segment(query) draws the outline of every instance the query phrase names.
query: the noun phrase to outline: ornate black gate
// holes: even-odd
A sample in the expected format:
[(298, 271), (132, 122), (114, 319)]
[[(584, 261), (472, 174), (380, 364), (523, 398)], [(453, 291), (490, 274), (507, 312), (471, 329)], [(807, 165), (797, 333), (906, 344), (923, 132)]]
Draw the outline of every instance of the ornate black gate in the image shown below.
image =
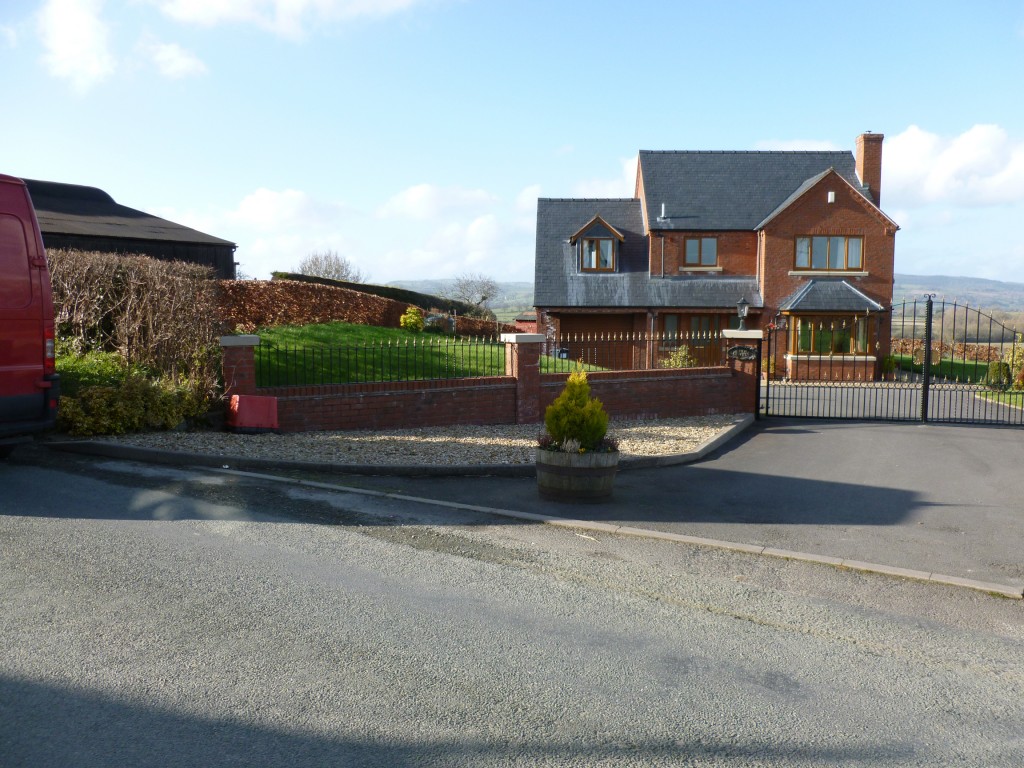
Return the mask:
[(801, 333), (828, 341), (845, 337), (866, 325), (877, 330), (873, 355), (807, 353), (797, 338), (797, 329), (783, 320), (768, 330), (761, 393), (761, 414), (765, 416), (1018, 425), (1024, 424), (1024, 345), (1019, 334), (990, 315), (958, 303), (935, 302), (931, 294), (922, 301), (904, 302), (883, 313), (855, 320), (849, 327), (833, 320), (809, 331), (807, 319), (801, 320)]

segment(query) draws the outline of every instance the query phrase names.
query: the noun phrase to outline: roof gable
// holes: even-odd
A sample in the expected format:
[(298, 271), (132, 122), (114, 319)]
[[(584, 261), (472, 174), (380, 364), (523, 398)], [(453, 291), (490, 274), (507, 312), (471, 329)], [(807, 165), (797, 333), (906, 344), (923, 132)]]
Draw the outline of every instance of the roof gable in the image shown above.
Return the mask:
[[(846, 151), (777, 152), (644, 151), (639, 152), (638, 172), (644, 192), (646, 222), (650, 230), (753, 230), (809, 180), (832, 169), (865, 197), (867, 191), (858, 180), (853, 153)], [(662, 203), (665, 207), (665, 217), (661, 218)]]
[(833, 167), (807, 180), (802, 184), (762, 221), (756, 226), (758, 230), (762, 229), (802, 197), (808, 193), (826, 179), (834, 178), (841, 184), (847, 185), (853, 193), (856, 200), (870, 213), (880, 220), (884, 224), (899, 230), (898, 225), (890, 218), (867, 196), (865, 187), (855, 186), (833, 169)]
[(616, 229), (609, 224), (599, 215), (595, 215), (590, 221), (570, 236), (569, 242), (573, 244), (581, 237), (585, 235), (594, 236), (606, 235), (609, 234), (621, 242), (626, 238)]

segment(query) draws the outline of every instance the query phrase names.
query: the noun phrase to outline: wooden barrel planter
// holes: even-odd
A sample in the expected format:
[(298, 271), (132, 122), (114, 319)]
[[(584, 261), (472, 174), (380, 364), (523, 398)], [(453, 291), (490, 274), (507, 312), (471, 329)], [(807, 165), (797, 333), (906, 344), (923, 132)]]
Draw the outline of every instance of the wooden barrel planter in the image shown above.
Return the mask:
[(546, 499), (567, 502), (594, 502), (609, 498), (612, 494), (619, 457), (619, 451), (608, 452), (567, 453), (536, 449), (536, 469), (539, 495)]

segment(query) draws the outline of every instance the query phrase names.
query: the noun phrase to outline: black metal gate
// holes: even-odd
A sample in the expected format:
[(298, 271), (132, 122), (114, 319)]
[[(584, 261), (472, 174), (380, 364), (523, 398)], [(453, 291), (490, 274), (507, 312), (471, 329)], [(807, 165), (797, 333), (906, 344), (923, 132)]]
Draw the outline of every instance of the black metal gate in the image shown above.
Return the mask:
[[(784, 322), (773, 324), (767, 334), (760, 405), (761, 415), (811, 418), (1023, 425), (1024, 413), (1024, 343), (1019, 334), (990, 315), (958, 303), (935, 302), (931, 294), (922, 301), (906, 302), (867, 318), (876, 336), (874, 354), (841, 354), (801, 351), (795, 329)], [(833, 324), (821, 327), (814, 337), (828, 340), (850, 338), (851, 329)], [(882, 341), (888, 335), (888, 347)]]

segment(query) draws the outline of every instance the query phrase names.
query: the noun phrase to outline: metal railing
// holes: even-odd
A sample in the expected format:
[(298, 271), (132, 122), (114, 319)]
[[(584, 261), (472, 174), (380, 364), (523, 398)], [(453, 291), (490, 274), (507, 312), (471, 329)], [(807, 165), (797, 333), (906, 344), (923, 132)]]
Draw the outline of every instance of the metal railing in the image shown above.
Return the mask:
[(723, 348), (720, 334), (716, 332), (685, 334), (652, 334), (634, 333), (590, 334), (569, 334), (546, 341), (541, 363), (541, 372), (571, 372), (579, 362), (588, 370), (640, 370), (656, 368), (687, 368), (723, 365)]
[(493, 338), (454, 338), (443, 337), (342, 346), (301, 346), (262, 344), (255, 348), (255, 363), (257, 387), (308, 386), (355, 383), (373, 383), (403, 381), (427, 381), (505, 375), (505, 345)]

